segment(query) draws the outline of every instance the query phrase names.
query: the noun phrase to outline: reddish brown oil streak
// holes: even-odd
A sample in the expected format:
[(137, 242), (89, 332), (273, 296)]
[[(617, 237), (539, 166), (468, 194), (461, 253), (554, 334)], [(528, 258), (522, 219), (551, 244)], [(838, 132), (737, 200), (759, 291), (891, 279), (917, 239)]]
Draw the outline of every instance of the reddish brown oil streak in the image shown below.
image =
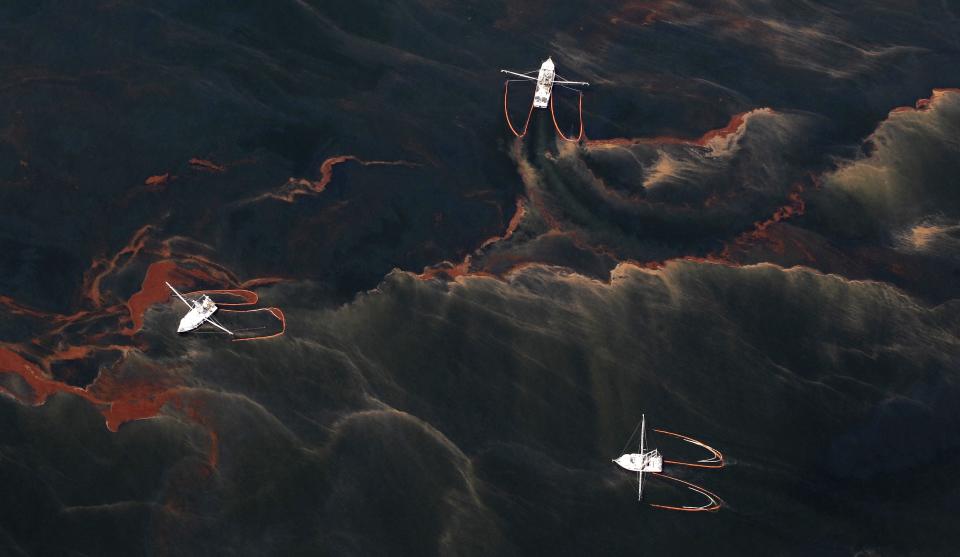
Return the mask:
[(217, 431), (213, 429), (209, 429), (209, 432), (211, 440), (208, 458), (208, 464), (210, 468), (215, 469), (217, 468), (219, 461), (219, 437)]
[(158, 187), (165, 185), (169, 181), (170, 177), (170, 173), (165, 173), (161, 175), (156, 175), (148, 177), (145, 181), (145, 185), (153, 187)]
[(45, 356), (40, 364), (45, 370), (49, 372), (51, 368), (51, 364), (55, 362), (81, 360), (86, 358), (97, 352), (107, 352), (114, 351), (126, 356), (133, 348), (129, 346), (112, 344), (113, 345), (97, 345), (92, 344), (88, 345), (73, 346), (53, 352), (51, 355)]
[(169, 402), (176, 399), (181, 393), (181, 388), (146, 394), (143, 398), (128, 397), (112, 402), (109, 409), (105, 414), (107, 427), (111, 431), (117, 431), (120, 425), (129, 421), (151, 418), (157, 416), (163, 406)]
[[(753, 230), (746, 232), (738, 237), (733, 242), (734, 246), (743, 247), (751, 243), (759, 241), (766, 241), (774, 252), (782, 255), (785, 251), (785, 243), (770, 233), (771, 226), (796, 216), (804, 214), (806, 207), (802, 194), (804, 190), (803, 185), (798, 183), (788, 195), (789, 204), (780, 207), (766, 220), (756, 222)], [(731, 260), (731, 246), (727, 245), (716, 257), (727, 260)], [(804, 249), (807, 259), (814, 260), (813, 255)]]
[(334, 166), (349, 161), (357, 161), (365, 164), (356, 157), (351, 155), (343, 155), (329, 158), (323, 161), (320, 168), (320, 179), (317, 181), (305, 181), (314, 192), (321, 193), (328, 186), (332, 179), (333, 171)]
[[(451, 279), (466, 275), (488, 275), (488, 273), (478, 272), (471, 272), (471, 256), (467, 255), (460, 263), (443, 262), (427, 268), (416, 277), (424, 280), (428, 280), (441, 277)], [(520, 197), (516, 202), (516, 209), (503, 234), (489, 238), (482, 243), (479, 249), (485, 248), (495, 243), (509, 239), (515, 232), (526, 215), (527, 211), (524, 198)]]
[(914, 107), (905, 106), (894, 108), (889, 112), (892, 114), (903, 112), (910, 112), (927, 110), (938, 100), (945, 97), (948, 94), (960, 94), (960, 88), (934, 88), (930, 97), (917, 100)]
[[(88, 344), (60, 348), (32, 363), (17, 351), (22, 349), (9, 345), (0, 347), (0, 372), (15, 373), (24, 380), (33, 392), (31, 399), (23, 402), (37, 405), (42, 404), (52, 393), (63, 392), (80, 396), (98, 408), (104, 414), (107, 427), (113, 432), (126, 421), (154, 417), (166, 403), (176, 400), (184, 388), (171, 384), (171, 379), (155, 378), (148, 382), (117, 381), (111, 374), (101, 374), (89, 388), (74, 387), (48, 376), (52, 362), (81, 360), (101, 351), (117, 351), (125, 355), (134, 347), (115, 344)], [(142, 328), (144, 312), (153, 304), (167, 300), (170, 294), (164, 284), (167, 280), (174, 282), (209, 280), (210, 276), (224, 274), (220, 269), (183, 268), (174, 260), (160, 260), (149, 266), (141, 288), (125, 304), (132, 326), (119, 332), (130, 337)], [(146, 234), (150, 227), (146, 226), (137, 231), (132, 240), (112, 258), (95, 261), (87, 277), (85, 288), (88, 298), (98, 306), (102, 306), (98, 282), (121, 265), (123, 256), (133, 256), (144, 250)], [(56, 325), (46, 336), (61, 334), (66, 326), (84, 319), (98, 319), (103, 316), (120, 315), (125, 305), (101, 307), (96, 312), (83, 311), (67, 316), (49, 314), (21, 306), (9, 298), (2, 298), (0, 302), (9, 307), (11, 312), (39, 317), (47, 317)], [(227, 292), (236, 295), (241, 300), (240, 305), (256, 301), (257, 295), (251, 291)], [(284, 316), (278, 308), (268, 308), (272, 315), (285, 324)], [(91, 342), (108, 335), (103, 333), (88, 337)], [(38, 346), (48, 343), (38, 339), (32, 342)], [(201, 264), (204, 258), (187, 258)]]
[(37, 366), (9, 348), (0, 347), (0, 372), (15, 373), (25, 380), (33, 391), (34, 397), (31, 404), (41, 404), (52, 394), (56, 392), (69, 392), (86, 398), (92, 402), (99, 403), (81, 388), (67, 385), (45, 377)]
[[(54, 393), (67, 393), (82, 398), (94, 406), (104, 417), (106, 427), (112, 432), (128, 421), (156, 417), (168, 403), (187, 411), (187, 417), (207, 425), (192, 408), (195, 396), (185, 401), (183, 395), (188, 391), (177, 376), (164, 369), (156, 369), (145, 379), (131, 379), (115, 373), (102, 372), (85, 388), (70, 385), (51, 376), (52, 363), (79, 361), (103, 352), (118, 352), (122, 363), (124, 357), (139, 347), (140, 341), (132, 338), (142, 327), (144, 314), (151, 305), (168, 300), (170, 294), (164, 283), (168, 281), (181, 287), (213, 282), (237, 284), (230, 271), (203, 256), (189, 254), (175, 255), (175, 238), (156, 243), (150, 236), (155, 227), (148, 224), (138, 229), (127, 243), (111, 257), (95, 258), (84, 276), (80, 291), (92, 307), (69, 315), (43, 311), (25, 306), (6, 296), (0, 296), (0, 307), (12, 314), (42, 319), (51, 326), (40, 337), (18, 345), (0, 343), (0, 373), (14, 373), (23, 379), (31, 394), (17, 394), (7, 388), (0, 387), (0, 391), (26, 404), (41, 405)], [(164, 258), (149, 264), (139, 291), (124, 302), (106, 303), (101, 283), (135, 258), (144, 254)], [(237, 296), (237, 302), (223, 302), (227, 307), (255, 304), (259, 297), (250, 290), (215, 290), (210, 292)], [(283, 335), (286, 327), (285, 315), (278, 307), (236, 311), (267, 311), (281, 323), (281, 331), (266, 337), (245, 338), (235, 340), (256, 340)], [(209, 427), (211, 442), (208, 458), (209, 469), (215, 468), (219, 462), (218, 433)], [(67, 341), (88, 323), (98, 332), (86, 335), (82, 344), (71, 344)], [(286, 279), (272, 277), (249, 280), (246, 285), (274, 284)], [(169, 175), (147, 178), (147, 186), (160, 185), (170, 180)], [(113, 319), (110, 330), (102, 330), (103, 319)], [(117, 362), (108, 371), (117, 370)]]
[(124, 256), (135, 256), (143, 250), (148, 239), (148, 232), (153, 229), (153, 225), (145, 225), (136, 231), (130, 241), (109, 260), (105, 259), (94, 260), (90, 270), (85, 274), (83, 292), (96, 308), (102, 306), (102, 299), (100, 291), (100, 283), (103, 278), (115, 270)]
[[(551, 231), (558, 231), (562, 230), (562, 224), (552, 214), (547, 208), (540, 194), (539, 188), (527, 185), (527, 192), (530, 204), (534, 207), (539, 215), (547, 224)], [(522, 160), (524, 157), (521, 141), (515, 141), (511, 148), (513, 158), (518, 161)], [(524, 179), (525, 169), (525, 163), (522, 163), (518, 169), (522, 179)]]
[(53, 314), (25, 306), (6, 296), (0, 296), (0, 305), (4, 306), (8, 312), (19, 315), (41, 318), (45, 318), (49, 317)]
[(183, 411), (191, 420), (205, 428), (210, 436), (210, 444), (207, 459), (207, 467), (205, 471), (205, 476), (216, 469), (219, 462), (219, 436), (215, 428), (207, 416), (206, 407), (202, 400), (193, 397), (188, 399), (184, 398), (179, 399), (174, 403), (176, 408)]
[(195, 158), (191, 158), (187, 163), (196, 168), (213, 172), (221, 173), (226, 171), (226, 167), (205, 159)]
[(353, 155), (338, 155), (324, 160), (320, 167), (320, 178), (316, 180), (310, 180), (303, 178), (290, 178), (283, 188), (286, 191), (266, 193), (254, 199), (272, 198), (291, 203), (300, 195), (323, 193), (332, 180), (334, 168), (338, 165), (351, 161), (356, 162), (364, 166), (400, 166), (415, 167), (420, 165), (416, 163), (401, 160), (391, 161), (372, 160), (372, 161), (363, 160)]
[(800, 252), (809, 263), (816, 263), (816, 258), (807, 246), (794, 238), (792, 241), (793, 244)]
[(670, 136), (660, 136), (649, 138), (613, 138), (592, 140), (588, 139), (584, 142), (589, 146), (601, 147), (606, 146), (626, 146), (642, 144), (668, 144), (706, 146), (711, 140), (724, 137), (739, 132), (741, 127), (746, 124), (746, 117), (751, 111), (733, 115), (727, 125), (722, 128), (708, 131), (699, 138), (693, 139)]
[(509, 239), (515, 232), (526, 215), (527, 211), (523, 197), (519, 197), (516, 201), (515, 211), (509, 222), (505, 231), (502, 235), (490, 237), (481, 244), (481, 249), (497, 242)]
[(151, 305), (167, 300), (171, 294), (165, 283), (177, 284), (182, 282), (184, 278), (196, 280), (207, 280), (211, 278), (210, 274), (200, 269), (187, 269), (180, 267), (174, 260), (161, 260), (149, 266), (140, 290), (133, 295), (126, 303), (130, 318), (132, 327), (123, 331), (124, 334), (131, 335), (139, 332), (142, 327), (144, 314)]
[(25, 402), (35, 405), (43, 404), (50, 395), (59, 392), (69, 393), (83, 398), (98, 408), (105, 417), (107, 428), (115, 432), (123, 423), (134, 420), (154, 417), (166, 403), (178, 395), (180, 389), (161, 390), (151, 387), (141, 390), (124, 388), (121, 398), (113, 400), (104, 400), (95, 395), (89, 390), (69, 385), (46, 377), (39, 368), (9, 348), (0, 347), (0, 372), (16, 373), (29, 385), (33, 392), (33, 399)]
[(468, 254), (463, 261), (457, 264), (446, 263), (448, 265), (438, 264), (426, 269), (421, 273), (415, 276), (422, 280), (430, 280), (436, 278), (442, 278), (451, 279), (471, 273), (470, 272), (470, 257)]

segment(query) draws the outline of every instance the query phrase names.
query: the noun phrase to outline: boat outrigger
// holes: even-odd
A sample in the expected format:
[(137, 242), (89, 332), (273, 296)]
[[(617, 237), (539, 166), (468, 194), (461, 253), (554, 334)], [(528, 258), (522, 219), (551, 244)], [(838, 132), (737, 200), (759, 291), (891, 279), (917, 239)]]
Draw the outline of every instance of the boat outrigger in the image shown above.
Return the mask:
[[(555, 64), (549, 56), (541, 65), (539, 69), (526, 72), (517, 72), (510, 70), (502, 69), (501, 72), (509, 76), (504, 82), (504, 115), (509, 128), (516, 137), (521, 138), (526, 135), (534, 110), (540, 108), (544, 109), (548, 108), (556, 131), (561, 138), (567, 141), (578, 141), (584, 137), (583, 108), (583, 88), (590, 86), (588, 82), (568, 80), (556, 73)], [(554, 89), (555, 85), (570, 90), (578, 94), (579, 130), (577, 137), (569, 137), (565, 135), (557, 121), (554, 111)], [(508, 100), (510, 84), (519, 82), (535, 84), (534, 96), (525, 122), (522, 129), (518, 131), (513, 125), (508, 112)]]
[(662, 472), (663, 466), (663, 458), (657, 449), (647, 451), (645, 445), (646, 441), (645, 426), (645, 415), (643, 415), (640, 426), (641, 435), (638, 453), (625, 453), (613, 461), (624, 469), (637, 472), (638, 484), (638, 500), (642, 501), (643, 495), (643, 473), (653, 472), (657, 473)]
[[(587, 87), (590, 83), (584, 82), (567, 80), (562, 78), (557, 80), (558, 76), (555, 71), (555, 65), (550, 56), (542, 64), (539, 70), (535, 70), (525, 73), (521, 73), (503, 69), (501, 72), (519, 79), (514, 79), (514, 81), (524, 80), (533, 81), (536, 85), (536, 89), (534, 97), (533, 106), (539, 108), (547, 108), (551, 97), (552, 91), (554, 85), (581, 87)], [(536, 78), (531, 74), (537, 74)]]
[(180, 300), (191, 309), (181, 320), (178, 327), (178, 333), (183, 333), (192, 331), (198, 328), (206, 322), (233, 336), (233, 332), (227, 329), (211, 317), (218, 309), (216, 305), (210, 297), (204, 294), (200, 299), (189, 301), (183, 296), (167, 281), (166, 284)]
[(624, 451), (639, 430), (641, 435), (637, 453), (625, 453), (612, 461), (622, 468), (637, 473), (638, 487), (638, 500), (643, 501), (644, 474), (651, 474), (659, 478), (679, 484), (704, 497), (706, 502), (699, 506), (681, 505), (683, 506), (648, 503), (653, 508), (680, 511), (715, 511), (721, 509), (721, 500), (717, 495), (695, 484), (663, 473), (663, 464), (704, 469), (719, 469), (725, 466), (723, 455), (715, 449), (697, 440), (684, 435), (659, 429), (652, 430), (659, 434), (674, 437), (710, 452), (710, 457), (692, 462), (669, 460), (665, 460), (658, 449), (648, 449), (646, 436), (645, 415), (642, 415), (641, 421), (628, 439)]

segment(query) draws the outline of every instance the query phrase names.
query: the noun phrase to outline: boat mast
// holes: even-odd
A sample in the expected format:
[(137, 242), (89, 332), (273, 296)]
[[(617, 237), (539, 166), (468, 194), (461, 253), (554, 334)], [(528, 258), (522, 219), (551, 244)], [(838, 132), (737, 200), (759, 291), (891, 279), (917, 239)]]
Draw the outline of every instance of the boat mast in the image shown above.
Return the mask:
[(640, 453), (642, 455), (644, 454), (645, 446), (645, 414), (642, 415), (641, 428)]
[(645, 462), (645, 457), (644, 453), (645, 447), (645, 414), (642, 414), (641, 428), (640, 451), (639, 449), (641, 466), (638, 472), (638, 500), (642, 500), (642, 472)]

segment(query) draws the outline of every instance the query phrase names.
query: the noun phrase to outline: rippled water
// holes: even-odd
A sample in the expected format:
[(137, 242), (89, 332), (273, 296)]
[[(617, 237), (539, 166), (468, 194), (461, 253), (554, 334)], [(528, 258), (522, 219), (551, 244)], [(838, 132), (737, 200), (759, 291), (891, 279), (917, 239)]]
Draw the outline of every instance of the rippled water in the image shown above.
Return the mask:
[[(653, 555), (944, 555), (960, 542), (954, 526), (960, 459), (960, 91), (960, 10), (950, 2), (516, 2), (116, 1), (84, 4), (12, 1), (0, 7), (0, 385), (1, 553), (15, 555)], [(665, 465), (666, 472), (720, 496), (718, 513), (665, 512), (637, 502), (635, 477), (612, 464), (644, 412), (651, 427), (687, 434), (723, 452), (722, 471)], [(551, 54), (563, 76), (592, 82), (583, 99), (584, 141), (562, 142), (547, 111), (534, 111), (526, 137), (516, 140), (504, 120), (502, 68), (530, 71)], [(275, 312), (220, 313), (220, 320), (253, 343), (206, 333), (176, 336), (183, 308), (168, 296), (165, 280), (186, 291), (221, 289), (214, 299)], [(701, 505), (683, 484), (647, 477), (647, 503)], [(578, 129), (577, 94), (556, 90), (556, 124), (566, 135)], [(666, 459), (694, 460), (708, 456), (668, 435), (650, 434)], [(517, 84), (505, 105), (513, 122), (525, 119), (532, 88)]]

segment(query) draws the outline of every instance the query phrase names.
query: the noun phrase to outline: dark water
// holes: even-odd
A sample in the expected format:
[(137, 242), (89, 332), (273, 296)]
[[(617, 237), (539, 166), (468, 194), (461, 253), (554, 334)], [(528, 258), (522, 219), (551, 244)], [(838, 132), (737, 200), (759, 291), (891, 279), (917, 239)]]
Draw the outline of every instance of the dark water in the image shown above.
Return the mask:
[[(0, 555), (949, 555), (960, 542), (960, 315), (960, 90), (960, 6), (950, 1), (499, 2), (137, 1), (68, 2), (8, 0), (0, 6), (0, 360)], [(612, 464), (643, 412), (654, 427), (689, 434), (723, 451), (729, 465), (721, 471), (673, 468), (667, 472), (717, 493), (725, 503), (717, 514), (659, 511), (636, 502), (634, 478)], [(591, 81), (584, 100), (585, 142), (558, 142), (548, 112), (535, 112), (526, 138), (516, 141), (504, 124), (501, 67), (532, 70), (549, 54), (566, 77)], [(165, 279), (185, 289), (251, 289), (286, 318), (285, 335), (255, 342), (173, 332), (184, 310), (166, 296)], [(262, 312), (221, 317), (228, 325), (272, 335), (283, 330), (279, 320)], [(648, 502), (699, 505), (690, 492), (651, 478)], [(558, 89), (556, 113), (565, 134), (577, 129), (576, 95)], [(666, 458), (702, 458), (687, 445), (653, 436)], [(510, 117), (522, 123), (531, 91), (520, 85), (510, 95)]]

